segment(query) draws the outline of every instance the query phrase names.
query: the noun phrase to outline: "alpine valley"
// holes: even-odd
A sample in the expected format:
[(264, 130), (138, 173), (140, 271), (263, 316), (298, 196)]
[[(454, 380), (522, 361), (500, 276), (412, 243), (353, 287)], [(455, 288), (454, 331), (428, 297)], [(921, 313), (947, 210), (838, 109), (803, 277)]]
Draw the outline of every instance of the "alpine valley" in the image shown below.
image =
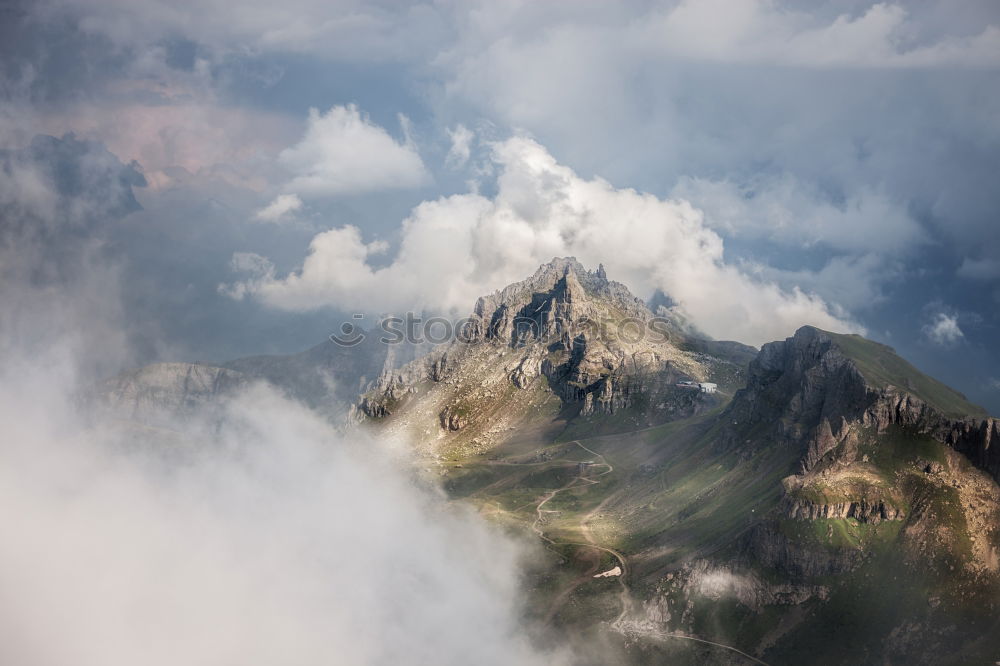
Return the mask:
[(589, 271), (572, 258), (555, 259), (526, 280), (480, 298), (453, 341), (423, 350), (382, 345), (374, 334), (353, 348), (327, 342), (298, 355), (248, 358), (219, 364), (157, 364), (104, 381), (87, 398), (144, 427), (156, 426), (157, 418), (223, 399), (251, 381), (264, 379), (349, 427), (411, 442), (423, 471), (441, 484), (449, 496), (531, 544), (523, 574), (525, 625), (540, 641), (569, 645), (580, 663), (956, 664), (995, 663), (1000, 653), (1000, 422), (877, 342), (806, 326), (760, 348), (707, 339), (669, 307), (651, 308), (599, 268)]

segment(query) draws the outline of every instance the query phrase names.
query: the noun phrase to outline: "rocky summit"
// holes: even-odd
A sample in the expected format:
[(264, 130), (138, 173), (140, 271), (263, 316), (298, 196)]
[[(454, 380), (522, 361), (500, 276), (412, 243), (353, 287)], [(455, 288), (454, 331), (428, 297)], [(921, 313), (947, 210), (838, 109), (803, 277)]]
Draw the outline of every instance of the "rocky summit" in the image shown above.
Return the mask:
[(608, 279), (602, 266), (590, 272), (571, 257), (544, 264), (531, 278), (479, 299), (453, 341), (400, 368), (387, 371), (356, 406), (359, 419), (384, 419), (396, 430), (414, 435), (438, 449), (453, 449), (463, 453), (487, 451), (540, 412), (560, 414), (563, 419), (586, 418), (598, 415), (642, 427), (711, 410), (744, 380), (744, 363), (756, 350), (737, 343), (718, 343), (690, 336), (668, 317), (655, 315), (622, 284)]

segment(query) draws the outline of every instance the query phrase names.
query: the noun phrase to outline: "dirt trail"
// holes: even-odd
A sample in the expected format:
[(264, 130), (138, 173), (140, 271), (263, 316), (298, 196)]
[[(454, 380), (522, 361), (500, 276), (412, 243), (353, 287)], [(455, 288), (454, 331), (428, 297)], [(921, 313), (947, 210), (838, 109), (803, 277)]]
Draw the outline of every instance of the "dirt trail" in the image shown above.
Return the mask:
[[(606, 467), (604, 471), (592, 477), (578, 475), (561, 487), (546, 494), (536, 507), (536, 518), (531, 527), (538, 537), (552, 546), (565, 545), (584, 547), (609, 554), (618, 560), (622, 573), (617, 577), (621, 590), (620, 596), (621, 612), (611, 624), (612, 629), (623, 634), (636, 634), (656, 639), (675, 639), (692, 641), (717, 647), (733, 652), (757, 664), (768, 666), (765, 662), (732, 646), (687, 635), (630, 627), (627, 620), (631, 607), (631, 598), (627, 581), (629, 571), (626, 557), (616, 550), (597, 544), (589, 525), (593, 517), (601, 512), (612, 497), (607, 497), (581, 519), (579, 527), (586, 543), (570, 542), (557, 542), (547, 537), (540, 526), (545, 513), (559, 513), (542, 507), (559, 494), (575, 486), (580, 482), (596, 485), (600, 483), (597, 479), (613, 472), (614, 468), (603, 454), (596, 452), (574, 439), (575, 444), (601, 461), (593, 463), (587, 467)], [(544, 620), (548, 624), (574, 591), (583, 584), (593, 579), (593, 575), (599, 568), (600, 556), (585, 573), (571, 581), (555, 598)]]
[[(622, 573), (616, 578), (621, 588), (621, 612), (614, 622), (617, 626), (627, 616), (630, 606), (630, 597), (627, 583), (628, 567), (625, 556), (616, 550), (597, 544), (587, 523), (607, 504), (608, 497), (580, 520), (580, 532), (586, 542), (557, 542), (547, 537), (540, 526), (545, 513), (557, 513), (542, 508), (560, 493), (577, 486), (580, 482), (592, 485), (601, 483), (597, 479), (613, 472), (614, 468), (607, 460), (604, 455), (594, 451), (576, 440), (571, 442), (601, 461), (592, 463), (585, 468), (604, 467), (603, 471), (593, 476), (578, 475), (562, 487), (546, 494), (536, 507), (536, 519), (532, 525), (533, 532), (541, 539), (553, 546), (560, 545), (568, 545), (588, 548), (612, 555), (618, 562)], [(551, 620), (573, 592), (584, 583), (592, 580), (600, 565), (599, 555), (585, 573), (571, 581), (555, 598), (545, 618), (546, 624)]]

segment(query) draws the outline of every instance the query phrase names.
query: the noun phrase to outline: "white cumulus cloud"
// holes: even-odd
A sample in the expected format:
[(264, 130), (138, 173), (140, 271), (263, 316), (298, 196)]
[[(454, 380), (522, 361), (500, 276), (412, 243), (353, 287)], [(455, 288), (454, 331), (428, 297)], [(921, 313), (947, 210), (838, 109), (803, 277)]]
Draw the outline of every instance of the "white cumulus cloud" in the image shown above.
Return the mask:
[(446, 164), (453, 168), (459, 168), (469, 161), (471, 153), (471, 145), (475, 136), (474, 133), (462, 124), (458, 124), (454, 129), (449, 129), (448, 134), (451, 140), (451, 144), (446, 159)]
[(957, 315), (953, 315), (942, 312), (935, 314), (931, 322), (923, 327), (923, 332), (928, 339), (936, 344), (943, 346), (950, 346), (955, 344), (964, 338), (964, 334), (959, 326)]
[(270, 203), (255, 214), (255, 218), (264, 221), (271, 222), (275, 222), (280, 220), (286, 216), (299, 210), (303, 207), (303, 202), (299, 196), (294, 194), (281, 194)]
[(316, 109), (310, 109), (306, 131), (301, 141), (281, 152), (278, 162), (294, 175), (284, 189), (293, 193), (318, 196), (359, 193), (385, 189), (413, 188), (429, 183), (430, 177), (415, 147), (409, 140), (398, 142), (382, 127), (374, 123), (354, 105), (333, 107), (323, 115)]
[(357, 228), (343, 227), (316, 235), (301, 269), (283, 277), (265, 269), (226, 289), (238, 297), (252, 294), (273, 307), (296, 310), (330, 306), (374, 312), (400, 311), (413, 308), (445, 312), (463, 312), (472, 307), (476, 297), (523, 278), (552, 257), (573, 255), (592, 268), (603, 262), (611, 276), (631, 286), (641, 296), (649, 296), (658, 288), (670, 294), (697, 325), (714, 337), (738, 339), (756, 344), (783, 337), (805, 323), (839, 331), (860, 329), (817, 295), (754, 277), (725, 261), (722, 238), (706, 226), (702, 212), (683, 200), (660, 198), (630, 189), (617, 189), (601, 178), (585, 179), (555, 160), (540, 144), (518, 136), (494, 145), (492, 158), (499, 170), (495, 198), (474, 194), (455, 195), (421, 203), (403, 223), (399, 251), (389, 264), (374, 268), (368, 258), (387, 249), (383, 242), (366, 242)]

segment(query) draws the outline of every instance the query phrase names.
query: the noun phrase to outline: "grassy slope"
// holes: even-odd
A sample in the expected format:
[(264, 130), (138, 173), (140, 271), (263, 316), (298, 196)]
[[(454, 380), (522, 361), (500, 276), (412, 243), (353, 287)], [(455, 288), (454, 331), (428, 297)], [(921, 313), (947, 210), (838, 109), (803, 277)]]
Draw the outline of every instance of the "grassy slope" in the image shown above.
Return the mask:
[[(676, 568), (690, 558), (724, 550), (778, 502), (781, 489), (780, 479), (792, 471), (795, 454), (770, 448), (741, 461), (713, 446), (720, 407), (708, 414), (636, 432), (577, 438), (584, 446), (601, 455), (614, 466), (614, 472), (600, 477), (600, 484), (576, 486), (547, 503), (544, 508), (560, 513), (546, 515), (545, 534), (558, 542), (580, 543), (584, 540), (579, 521), (605, 501), (604, 508), (587, 523), (598, 543), (624, 552), (632, 565), (629, 585), (640, 598), (648, 595), (665, 572)], [(573, 462), (594, 459), (568, 436), (582, 434), (570, 427), (554, 444), (521, 442), (490, 453), (490, 458), (471, 459), (450, 471), (447, 487), (452, 497), (462, 497), (480, 506), (483, 513), (503, 524), (523, 529), (536, 519), (535, 505), (547, 492), (564, 486), (578, 472)], [(617, 601), (618, 588), (608, 580), (580, 586), (555, 619), (560, 626), (580, 629), (594, 622), (613, 620), (620, 608)], [(574, 560), (582, 555), (571, 548), (556, 548), (567, 561), (540, 576), (534, 583), (537, 604), (544, 608), (550, 595), (578, 568)], [(714, 616), (703, 620), (702, 635), (733, 639)], [(747, 614), (743, 609), (735, 610), (741, 622)]]
[[(535, 520), (535, 504), (549, 491), (562, 487), (578, 473), (573, 462), (594, 459), (568, 436), (572, 434), (589, 449), (603, 455), (616, 468), (596, 485), (582, 485), (558, 496), (545, 507), (553, 511), (544, 527), (547, 536), (561, 542), (582, 542), (579, 520), (607, 500), (589, 524), (598, 542), (626, 553), (631, 563), (630, 587), (638, 598), (648, 597), (665, 574), (693, 558), (710, 557), (724, 561), (741, 534), (768, 515), (780, 499), (782, 478), (794, 470), (797, 453), (764, 443), (741, 458), (714, 448), (719, 411), (637, 432), (599, 435), (583, 439), (576, 427), (535, 442), (523, 440), (490, 453), (493, 459), (468, 460), (449, 474), (449, 492), (481, 506), (484, 513), (511, 527), (523, 530)], [(784, 635), (767, 657), (776, 664), (803, 654), (823, 655), (826, 663), (860, 663), (880, 653), (882, 640), (903, 620), (935, 623), (939, 612), (955, 613), (973, 592), (956, 586), (953, 572), (962, 564), (949, 556), (931, 559), (926, 571), (903, 567), (900, 542), (906, 522), (888, 522), (873, 526), (851, 520), (783, 521), (782, 528), (799, 543), (814, 549), (861, 549), (869, 554), (860, 570), (816, 582), (830, 587), (829, 603), (810, 602), (797, 609), (777, 605), (756, 613), (729, 600), (701, 601), (695, 610), (693, 630), (700, 636), (749, 649), (786, 620), (788, 613), (804, 613), (804, 621)], [(929, 486), (919, 468), (923, 461), (943, 461), (943, 444), (894, 429), (861, 446), (879, 474), (943, 517), (954, 507), (953, 489)], [(567, 631), (584, 631), (618, 615), (617, 587), (606, 580), (578, 587), (554, 620)], [(536, 576), (533, 603), (543, 616), (552, 595), (580, 572), (587, 551), (567, 546), (553, 549), (566, 559)], [(969, 626), (940, 641), (957, 655), (970, 635), (968, 630), (986, 630), (983, 613), (969, 618)], [(780, 572), (760, 572), (767, 580), (786, 582)], [(943, 599), (937, 611), (927, 604), (931, 597)], [(945, 522), (962, 524), (959, 516)]]
[(891, 347), (854, 335), (827, 333), (845, 355), (852, 359), (868, 381), (881, 389), (890, 385), (915, 396), (947, 416), (956, 417), (983, 417), (989, 415), (983, 408), (968, 401), (964, 395), (923, 373), (897, 354)]
[[(709, 556), (724, 561), (741, 534), (766, 516), (781, 498), (781, 478), (794, 471), (799, 452), (782, 449), (749, 432), (750, 441), (741, 455), (716, 450), (719, 410), (645, 430), (628, 432), (633, 419), (625, 413), (609, 419), (573, 419), (563, 428), (538, 428), (538, 439), (522, 438), (479, 458), (469, 459), (448, 474), (451, 495), (468, 499), (501, 523), (524, 531), (535, 519), (535, 505), (546, 493), (563, 486), (577, 474), (574, 462), (595, 458), (572, 442), (577, 439), (616, 467), (596, 485), (581, 485), (549, 502), (545, 534), (559, 542), (581, 542), (580, 520), (604, 503), (588, 524), (598, 543), (625, 552), (632, 568), (629, 584), (637, 598), (649, 597), (661, 577), (690, 559)], [(884, 639), (902, 621), (939, 623), (940, 613), (961, 616), (963, 607), (983, 609), (974, 589), (956, 586), (954, 573), (962, 564), (950, 555), (932, 558), (924, 571), (904, 566), (900, 544), (907, 522), (889, 522), (874, 526), (849, 520), (781, 521), (781, 528), (802, 545), (822, 549), (859, 549), (869, 553), (859, 570), (817, 582), (830, 587), (829, 603), (810, 602), (797, 608), (775, 606), (756, 613), (725, 599), (699, 604), (693, 628), (698, 635), (749, 648), (785, 621), (789, 613), (803, 613), (804, 620), (786, 633), (766, 656), (774, 663), (785, 663), (811, 653), (819, 663), (861, 663), (880, 655)], [(956, 500), (954, 489), (931, 485), (920, 470), (920, 461), (943, 462), (942, 444), (895, 428), (860, 446), (870, 460), (870, 470), (906, 496), (902, 505), (908, 516), (917, 500), (956, 528), (965, 520), (952, 515)], [(834, 341), (874, 386), (896, 385), (950, 416), (985, 415), (960, 394), (919, 372), (890, 348), (855, 336), (831, 334)], [(617, 615), (617, 587), (607, 580), (581, 586), (555, 618), (558, 625), (582, 631)], [(560, 545), (552, 549), (563, 558), (535, 577), (533, 603), (543, 610), (553, 593), (578, 574), (587, 550)], [(995, 642), (966, 646), (970, 635), (990, 629), (982, 623), (989, 613), (971, 613), (968, 625), (939, 640), (960, 661), (990, 649)], [(968, 535), (959, 529), (956, 553), (960, 558)], [(780, 573), (761, 571), (762, 576), (777, 583), (785, 581)], [(680, 664), (691, 655), (683, 650), (671, 656)], [(649, 644), (639, 644), (633, 649), (658, 651)], [(940, 598), (940, 606), (929, 606), (928, 598)]]

